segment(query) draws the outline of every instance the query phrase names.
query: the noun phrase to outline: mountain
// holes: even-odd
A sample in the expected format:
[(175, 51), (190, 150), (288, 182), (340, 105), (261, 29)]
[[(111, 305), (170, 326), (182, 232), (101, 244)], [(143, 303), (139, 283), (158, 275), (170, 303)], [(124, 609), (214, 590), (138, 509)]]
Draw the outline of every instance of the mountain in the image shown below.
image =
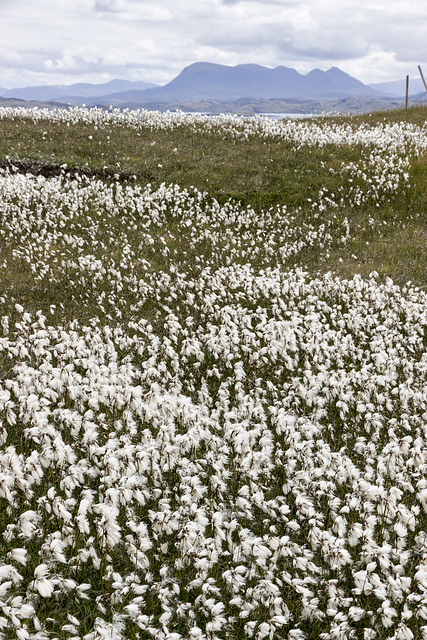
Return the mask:
[[(406, 78), (399, 80), (368, 85), (372, 88), (388, 96), (405, 97), (406, 93)], [(409, 94), (412, 95), (421, 92), (425, 92), (425, 88), (421, 77), (409, 78)]]
[(173, 80), (162, 88), (150, 90), (146, 95), (176, 99), (195, 99), (199, 98), (224, 99), (236, 99), (244, 97), (258, 97), (273, 98), (286, 97), (290, 95), (289, 90), (294, 95), (301, 95), (304, 89), (303, 77), (296, 70), (282, 66), (272, 69), (253, 64), (246, 64), (233, 67), (211, 63), (195, 63), (186, 68)]
[(286, 98), (317, 97), (339, 98), (358, 95), (369, 96), (377, 95), (376, 91), (335, 67), (325, 71), (316, 69), (305, 75), (301, 74), (294, 69), (282, 66), (273, 69), (253, 64), (244, 64), (233, 67), (211, 63), (198, 62), (186, 67), (177, 77), (163, 87), (150, 88), (142, 91), (132, 90), (99, 96), (87, 104), (112, 104), (116, 106), (147, 106), (154, 104), (203, 99), (226, 100), (236, 100), (242, 98), (257, 98), (280, 99)]
[(349, 96), (372, 96), (377, 93), (369, 87), (353, 77), (336, 67), (332, 67), (327, 72), (316, 69), (313, 70), (303, 77), (311, 95), (315, 96), (339, 98)]
[(52, 85), (20, 88), (0, 91), (0, 96), (7, 98), (55, 102), (63, 104), (84, 104), (88, 106), (143, 107), (162, 109), (179, 103), (204, 100), (230, 102), (242, 99), (256, 100), (260, 99), (275, 100), (304, 99), (344, 99), (348, 97), (379, 97), (384, 95), (335, 67), (325, 71), (316, 68), (304, 76), (294, 69), (283, 66), (269, 68), (254, 64), (242, 64), (233, 67), (205, 62), (198, 62), (187, 67), (176, 77), (164, 86), (157, 86), (141, 81), (113, 80), (103, 84), (82, 83), (70, 85)]
[[(158, 86), (154, 84), (142, 81), (113, 80), (109, 82), (101, 84), (80, 83), (69, 85), (50, 85), (29, 87), (10, 89), (0, 89), (0, 96), (7, 98), (13, 98), (25, 100), (52, 101), (68, 102), (67, 98), (72, 96), (74, 103), (74, 98), (92, 98), (108, 94), (112, 94), (129, 90), (142, 90)], [(81, 103), (82, 99), (77, 102)]]

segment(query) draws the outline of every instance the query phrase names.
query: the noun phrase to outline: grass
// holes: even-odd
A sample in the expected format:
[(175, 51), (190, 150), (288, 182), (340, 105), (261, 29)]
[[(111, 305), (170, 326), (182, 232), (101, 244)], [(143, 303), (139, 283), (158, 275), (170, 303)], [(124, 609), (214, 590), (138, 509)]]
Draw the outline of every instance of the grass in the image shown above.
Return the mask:
[[(366, 276), (373, 271), (391, 278), (398, 284), (402, 285), (409, 281), (426, 289), (427, 284), (427, 260), (426, 253), (427, 229), (427, 158), (424, 156), (413, 161), (410, 173), (410, 188), (408, 192), (389, 205), (379, 211), (374, 208), (360, 211), (360, 218), (357, 224), (358, 232), (344, 250), (333, 255), (334, 264), (330, 266), (339, 275), (350, 278), (356, 273)], [(370, 231), (367, 227), (368, 216), (374, 216), (380, 227), (380, 233)]]
[(138, 134), (127, 128), (106, 131), (87, 126), (63, 127), (57, 124), (43, 123), (42, 127), (20, 122), (1, 122), (2, 140), (0, 144), (0, 157), (8, 156), (14, 160), (25, 160), (57, 165), (67, 164), (69, 168), (76, 167), (83, 170), (92, 170), (101, 175), (106, 172), (128, 178), (133, 175), (138, 183), (150, 182), (155, 186), (163, 182), (176, 183), (184, 187), (196, 186), (199, 190), (206, 190), (221, 201), (233, 198), (257, 208), (285, 202), (290, 207), (301, 206), (322, 187), (327, 185), (332, 189), (339, 184), (329, 171), (330, 168), (338, 168), (342, 161), (355, 160), (358, 156), (357, 150), (349, 149), (303, 149), (297, 152), (279, 142), (268, 142), (260, 140), (236, 141), (230, 136), (209, 135), (202, 131), (198, 132), (190, 128), (184, 128), (173, 131), (148, 131)]
[[(396, 428), (398, 437), (406, 434), (406, 421), (420, 434), (424, 423), (420, 398), (423, 372), (411, 360), (402, 374), (390, 367), (395, 377), (389, 382), (377, 382), (381, 440), (370, 437), (371, 420), (359, 409), (366, 389), (382, 372), (382, 351), (372, 353), (373, 367), (366, 345), (376, 345), (390, 352), (390, 362), (396, 349), (391, 334), (390, 343), (380, 341), (384, 329), (381, 311), (371, 310), (364, 294), (329, 283), (322, 294), (308, 280), (288, 293), (266, 277), (266, 292), (259, 284), (238, 282), (238, 268), (215, 286), (215, 275), (200, 275), (207, 262), (214, 272), (232, 257), (260, 268), (275, 267), (279, 258), (249, 253), (249, 242), (260, 241), (256, 226), (266, 220), (278, 237), (283, 210), (270, 220), (264, 215), (270, 207), (286, 206), (295, 228), (318, 230), (323, 222), (349, 222), (349, 239), (345, 246), (333, 241), (328, 250), (314, 243), (295, 257), (290, 256), (285, 266), (301, 266), (312, 273), (334, 272), (345, 277), (373, 272), (427, 288), (426, 157), (412, 158), (409, 189), (402, 189), (378, 207), (369, 200), (357, 207), (344, 203), (317, 216), (311, 202), (319, 200), (319, 191), (338, 194), (349, 187), (340, 171), (342, 165), (361, 161), (362, 151), (357, 145), (294, 148), (290, 144), (257, 138), (237, 140), (227, 133), (208, 133), (184, 127), (171, 132), (0, 120), (0, 162), (49, 175), (62, 172), (101, 177), (113, 190), (150, 183), (155, 190), (163, 183), (193, 186), (223, 204), (231, 198), (256, 212), (238, 234), (233, 226), (240, 221), (205, 224), (214, 237), (198, 239), (169, 209), (161, 223), (147, 232), (124, 208), (108, 209), (106, 202), (81, 206), (74, 218), (65, 206), (62, 234), (78, 234), (85, 248), (56, 248), (53, 240), (39, 260), (52, 270), (47, 281), (32, 269), (38, 262), (29, 260), (23, 249), (44, 249), (36, 230), (21, 243), (21, 235), (27, 230), (17, 228), (14, 247), (0, 240), (1, 259), (8, 262), (2, 280), (9, 299), (3, 304), (13, 326), (12, 335), (32, 355), (26, 359), (6, 338), (1, 344), (1, 376), (10, 381), (21, 364), (29, 364), (20, 388), (10, 385), (19, 411), (17, 428), (9, 430), (7, 444), (25, 455), (38, 448), (26, 435), (26, 395), (44, 394), (51, 421), (84, 459), (86, 444), (81, 431), (71, 434), (66, 418), (77, 413), (85, 417), (88, 436), (95, 420), (99, 447), (88, 448), (90, 458), (104, 455), (102, 448), (114, 444), (120, 453), (134, 418), (139, 427), (132, 436), (142, 452), (153, 456), (146, 478), (147, 502), (136, 505), (132, 518), (149, 523), (149, 512), (161, 507), (157, 503), (160, 494), (172, 509), (186, 514), (187, 485), (198, 473), (205, 483), (212, 510), (223, 503), (220, 475), (227, 479), (227, 508), (234, 509), (241, 488), (254, 493), (258, 486), (272, 503), (278, 495), (299, 523), (296, 532), (276, 512), (241, 499), (236, 516), (243, 531), (261, 539), (269, 527), (304, 547), (311, 525), (310, 510), (299, 514), (297, 498), (308, 492), (321, 515), (319, 524), (336, 533), (331, 496), (342, 506), (354, 489), (348, 477), (334, 485), (331, 466), (338, 455), (349, 456), (365, 472), (385, 450), (395, 415), (402, 419)], [(91, 633), (99, 613), (93, 603), (105, 596), (106, 619), (111, 620), (116, 602), (113, 567), (128, 576), (133, 571), (129, 556), (121, 545), (108, 552), (95, 544), (101, 567), (82, 564), (75, 553), (82, 542), (77, 534), (61, 576), (91, 583), (90, 602), (63, 591), (61, 599), (40, 599), (40, 615), (50, 635), (64, 639), (68, 610), (83, 621), (79, 634)], [(179, 380), (181, 392), (195, 404), (207, 398), (218, 434), (228, 430), (229, 458), (216, 477), (217, 468), (200, 464), (219, 459), (214, 441), (205, 434), (180, 451), (186, 462), (170, 468), (158, 434), (170, 420), (180, 443), (194, 430), (194, 415), (183, 407), (168, 406), (166, 394), (163, 417), (159, 399), (154, 419), (150, 413), (151, 384), (159, 379), (168, 391)], [(201, 600), (189, 585), (197, 573), (191, 554), (182, 568), (172, 566), (182, 531), (159, 535), (161, 542), (169, 542), (166, 552), (161, 544), (147, 554), (151, 573), (147, 579), (146, 609), (157, 626), (163, 610), (158, 589), (163, 585), (159, 567), (168, 567), (181, 589), (183, 602)], [(23, 581), (30, 585), (46, 534), (66, 531), (59, 515), (43, 507), (42, 537), (33, 541)], [(424, 125), (427, 107), (351, 118), (333, 118), (338, 125), (406, 121)], [(301, 620), (301, 598), (295, 590), (282, 584), (283, 596), (309, 639), (316, 640), (326, 627), (326, 621)], [(21, 499), (26, 508), (41, 508), (46, 503), (44, 492), (61, 476), (63, 466), (47, 465), (35, 497)], [(282, 411), (298, 416), (305, 449), (294, 448), (283, 424), (276, 430), (275, 416)], [(269, 443), (265, 434), (273, 434), (274, 472), (261, 471), (257, 482), (249, 481), (255, 464), (248, 465)], [(330, 569), (318, 545), (313, 557), (326, 576), (331, 576), (330, 589), (340, 580), (350, 591), (353, 584), (350, 569)], [(103, 258), (109, 277), (95, 282), (96, 270), (74, 268), (71, 263), (89, 255), (95, 260)], [(423, 360), (423, 335), (404, 334), (400, 355), (413, 352), (413, 361)], [(221, 597), (228, 604), (231, 592), (226, 588), (222, 573), (231, 564), (226, 555), (211, 570), (210, 579), (221, 585)], [(39, 309), (48, 316), (47, 344), (32, 344)], [(233, 632), (220, 637), (247, 638), (244, 622), (236, 605), (227, 608), (236, 619)], [(104, 496), (98, 471), (86, 475), (77, 489), (90, 488)], [(283, 558), (278, 561), (277, 571), (290, 571), (298, 583), (306, 570)], [(55, 388), (43, 387), (50, 371), (68, 381), (55, 399)], [(155, 284), (146, 299), (134, 285), (126, 287), (126, 278)], [(152, 638), (128, 619), (124, 637)], [(332, 451), (335, 456), (325, 463), (327, 483), (316, 476), (322, 455)], [(98, 460), (106, 486), (113, 483), (113, 468)], [(362, 595), (358, 601), (374, 616), (375, 595)], [(131, 393), (143, 392), (139, 404), (147, 413), (132, 413)], [(232, 426), (254, 442), (245, 454)], [(256, 623), (272, 616), (264, 602), (253, 615)], [(202, 359), (184, 349), (189, 335), (198, 344)], [(349, 394), (349, 409), (342, 415), (337, 402), (340, 392)], [(404, 506), (417, 503), (400, 477)], [(65, 340), (73, 333), (63, 327), (76, 318), (82, 335)], [(26, 207), (49, 217), (49, 206), (40, 204), (42, 198)], [(319, 591), (321, 608), (329, 610), (326, 579)], [(95, 410), (88, 401), (90, 391), (106, 393)], [(415, 389), (407, 412), (399, 403), (405, 401), (406, 383)], [(313, 476), (285, 491), (313, 463)], [(201, 606), (192, 622), (203, 628), (208, 617)], [(256, 563), (247, 585), (255, 588), (262, 571)], [(175, 631), (187, 633), (186, 615), (173, 621)], [(304, 432), (315, 414), (323, 432)], [(359, 547), (350, 547), (355, 565), (364, 567)], [(359, 507), (351, 506), (349, 524), (360, 520)], [(121, 509), (120, 526), (127, 531), (129, 512)], [(122, 314), (115, 326), (108, 315), (116, 306)], [(18, 302), (34, 317), (27, 321), (13, 303)], [(123, 455), (117, 486), (126, 474), (127, 461)], [(298, 341), (286, 351), (287, 329)], [(162, 456), (161, 473), (155, 468), (153, 451)], [(353, 323), (361, 307), (366, 316), (355, 329)], [(338, 374), (357, 373), (345, 386)], [(131, 270), (123, 258), (124, 247), (134, 262)], [(235, 365), (245, 367), (245, 377), (237, 379)], [(67, 269), (55, 270), (65, 252)], [(352, 626), (362, 638), (365, 621)], [(406, 376), (411, 364), (417, 385)], [(122, 271), (116, 282), (110, 265)], [(419, 518), (419, 531), (425, 531), (425, 516)], [(47, 435), (41, 433), (42, 446), (50, 446)], [(387, 319), (393, 329), (399, 312)], [(120, 407), (121, 382), (127, 394)], [(213, 525), (208, 523), (205, 536), (213, 536)], [(383, 531), (375, 531), (381, 544), (386, 539)], [(409, 473), (419, 473), (408, 458)], [(109, 341), (101, 332), (107, 328), (113, 336)], [(365, 320), (375, 318), (365, 334)], [(132, 595), (121, 594), (123, 606)], [(100, 321), (90, 330), (91, 317)], [(233, 544), (240, 540), (236, 529)], [(390, 396), (390, 409), (383, 398)], [(386, 478), (394, 487), (395, 477)]]
[[(47, 122), (36, 124), (24, 121), (2, 120), (0, 124), (0, 162), (11, 161), (57, 167), (66, 164), (68, 170), (77, 170), (109, 179), (114, 176), (143, 185), (151, 183), (154, 189), (162, 183), (173, 183), (206, 191), (221, 203), (231, 198), (260, 211), (273, 205), (286, 205), (289, 210), (297, 210), (299, 218), (305, 221), (310, 218), (310, 200), (316, 200), (320, 189), (335, 193), (343, 180), (338, 171), (342, 163), (355, 162), (360, 158), (361, 148), (329, 145), (321, 148), (303, 147), (297, 151), (284, 142), (258, 139), (236, 140), (229, 135), (210, 134), (185, 127), (170, 131), (144, 131), (139, 133), (127, 128), (99, 129), (86, 125), (71, 126)], [(318, 250), (304, 256), (304, 267), (314, 270), (332, 271), (345, 276), (376, 271), (401, 283), (410, 280), (422, 287), (427, 286), (427, 252), (423, 251), (427, 221), (427, 159), (421, 157), (412, 163), (410, 180), (412, 189), (381, 209), (368, 205), (343, 213), (349, 216), (352, 240), (345, 249), (335, 249), (327, 258)], [(374, 113), (363, 116), (333, 117), (332, 122), (370, 125), (405, 121), (422, 126), (427, 117), (427, 107), (415, 107), (410, 109)], [(369, 218), (375, 219), (375, 228), (382, 231), (374, 237), (368, 224)]]

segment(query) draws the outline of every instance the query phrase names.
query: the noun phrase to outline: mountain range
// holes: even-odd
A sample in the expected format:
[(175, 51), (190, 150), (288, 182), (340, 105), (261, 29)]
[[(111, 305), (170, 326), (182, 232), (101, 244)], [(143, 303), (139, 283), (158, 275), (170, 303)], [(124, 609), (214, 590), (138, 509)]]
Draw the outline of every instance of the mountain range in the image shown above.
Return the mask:
[(210, 99), (230, 101), (245, 98), (291, 98), (312, 97), (321, 95), (325, 97), (342, 97), (346, 95), (372, 95), (375, 91), (335, 67), (327, 71), (314, 70), (304, 76), (293, 69), (282, 66), (272, 69), (252, 64), (239, 65), (234, 67), (209, 63), (195, 63), (185, 68), (175, 79), (164, 86), (147, 89), (143, 91), (128, 91), (101, 97), (106, 101), (112, 101), (112, 105), (124, 101), (134, 103), (140, 101), (145, 104), (162, 101), (173, 102), (187, 100)]
[(34, 86), (11, 89), (6, 89), (0, 88), (0, 96), (7, 98), (12, 98), (24, 100), (32, 100), (49, 101), (65, 103), (69, 101), (73, 102), (77, 98), (80, 105), (84, 98), (90, 98), (132, 90), (142, 90), (158, 86), (154, 84), (142, 81), (117, 80), (117, 79), (109, 82), (100, 84), (80, 83), (69, 85), (50, 85)]
[[(0, 89), (0, 97), (24, 100), (49, 101), (55, 103), (92, 106), (139, 107), (157, 108), (203, 100), (213, 100), (221, 102), (231, 102), (243, 99), (257, 100), (340, 99), (362, 97), (366, 99), (372, 99), (397, 96), (404, 97), (405, 90), (404, 81), (374, 85), (367, 85), (334, 66), (326, 71), (315, 69), (304, 75), (291, 68), (280, 66), (273, 69), (254, 64), (243, 64), (232, 67), (213, 63), (197, 62), (187, 67), (171, 81), (163, 86), (156, 85), (141, 81), (114, 80), (103, 84), (82, 83), (69, 85), (51, 85), (13, 89)], [(410, 87), (412, 91), (425, 89), (416, 80), (412, 80)]]

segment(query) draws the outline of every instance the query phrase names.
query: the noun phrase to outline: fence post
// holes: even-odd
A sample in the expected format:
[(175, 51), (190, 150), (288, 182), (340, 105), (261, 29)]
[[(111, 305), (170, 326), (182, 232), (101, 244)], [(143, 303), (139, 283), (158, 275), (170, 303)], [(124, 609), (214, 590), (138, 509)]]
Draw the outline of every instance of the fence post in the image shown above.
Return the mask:
[(425, 79), (420, 65), (418, 65), (419, 72), (423, 81), (426, 90), (427, 92), (427, 84)]
[(405, 108), (408, 108), (408, 104), (409, 88), (409, 75), (407, 75), (406, 78), (406, 93), (405, 104)]

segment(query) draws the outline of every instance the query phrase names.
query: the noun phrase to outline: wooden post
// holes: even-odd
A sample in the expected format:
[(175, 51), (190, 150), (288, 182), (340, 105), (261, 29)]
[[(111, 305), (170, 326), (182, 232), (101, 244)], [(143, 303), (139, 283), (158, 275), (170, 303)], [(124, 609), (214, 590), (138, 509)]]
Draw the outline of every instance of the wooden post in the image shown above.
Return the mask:
[(425, 79), (420, 65), (418, 65), (419, 72), (423, 81), (426, 90), (427, 92), (427, 84)]
[(405, 104), (405, 108), (408, 108), (408, 104), (409, 88), (409, 75), (407, 75), (406, 78), (406, 95)]

